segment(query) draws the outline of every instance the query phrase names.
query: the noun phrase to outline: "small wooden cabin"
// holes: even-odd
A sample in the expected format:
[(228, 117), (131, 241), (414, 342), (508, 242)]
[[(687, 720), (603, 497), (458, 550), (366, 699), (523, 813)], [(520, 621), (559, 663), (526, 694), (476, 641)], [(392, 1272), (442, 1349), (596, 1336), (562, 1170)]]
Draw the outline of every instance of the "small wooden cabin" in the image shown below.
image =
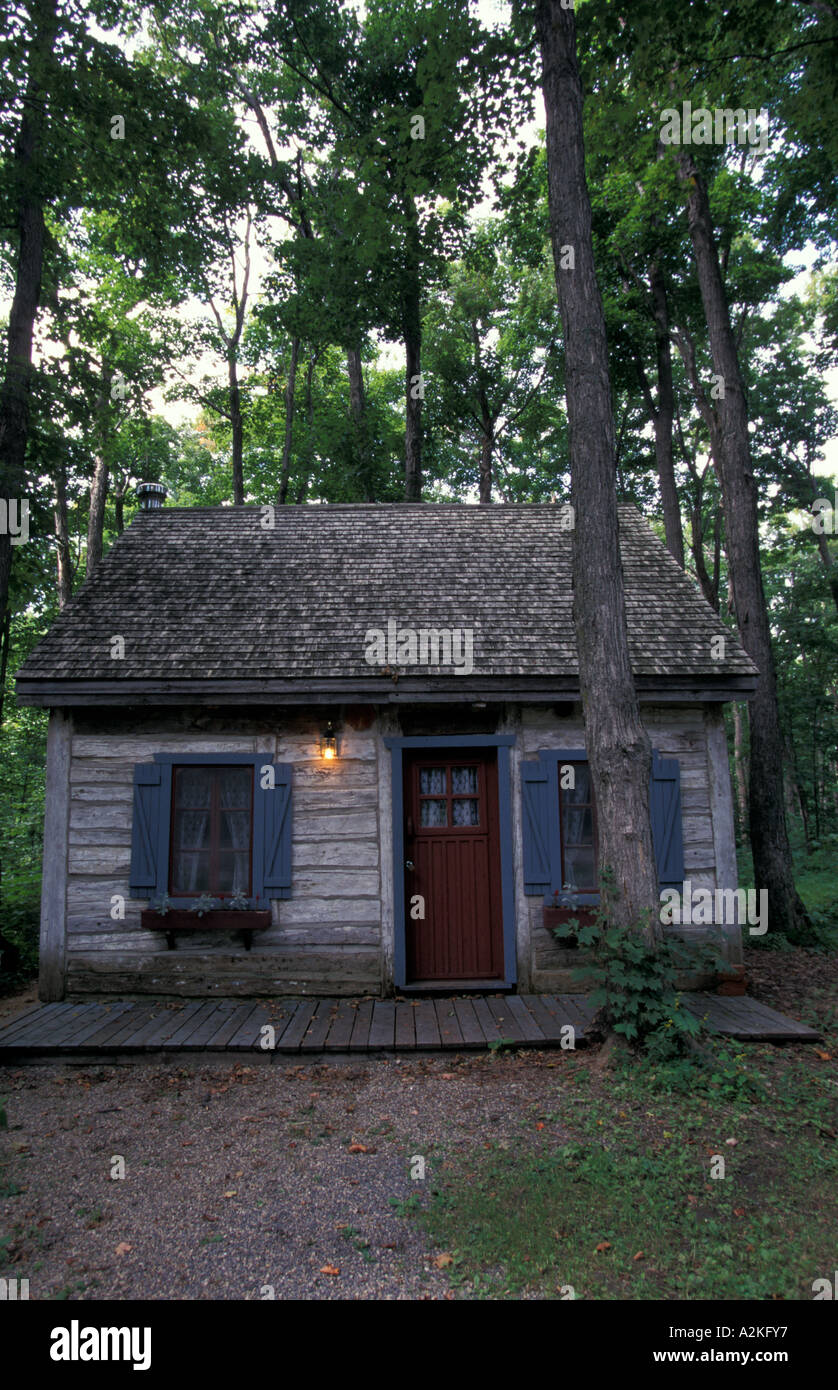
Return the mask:
[[(19, 699), (50, 709), (42, 911), (41, 996), (367, 994), (471, 988), (548, 992), (571, 989), (575, 949), (557, 947), (544, 913), (571, 892), (578, 907), (597, 902), (596, 808), (590, 794), (571, 608), (571, 535), (565, 510), (554, 505), (324, 505), (292, 507), (163, 508), (141, 512), (18, 673)], [(758, 676), (753, 664), (635, 509), (623, 507), (620, 527), (633, 672), (654, 752), (650, 803), (661, 887), (736, 888), (735, 837), (722, 702), (751, 696)], [(741, 961), (740, 927), (717, 924), (729, 963)]]

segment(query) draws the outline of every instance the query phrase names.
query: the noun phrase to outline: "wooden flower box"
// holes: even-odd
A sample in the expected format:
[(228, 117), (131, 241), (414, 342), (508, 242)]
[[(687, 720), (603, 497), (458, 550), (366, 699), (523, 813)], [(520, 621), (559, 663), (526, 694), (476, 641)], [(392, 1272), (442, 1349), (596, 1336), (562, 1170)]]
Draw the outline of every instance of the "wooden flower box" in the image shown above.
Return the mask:
[[(563, 926), (568, 922), (575, 919), (581, 927), (593, 925), (596, 913), (595, 909), (589, 908), (558, 906), (545, 906), (543, 908), (543, 923), (546, 929), (552, 932), (555, 928)], [(558, 945), (570, 947), (576, 944), (577, 939), (575, 935), (557, 942)]]
[(141, 924), (144, 929), (165, 932), (169, 950), (176, 950), (176, 933), (182, 931), (241, 930), (246, 951), (251, 949), (253, 932), (268, 929), (271, 924), (271, 910), (233, 910), (215, 909), (201, 916), (187, 909), (171, 909), (164, 914), (152, 909), (141, 910)]

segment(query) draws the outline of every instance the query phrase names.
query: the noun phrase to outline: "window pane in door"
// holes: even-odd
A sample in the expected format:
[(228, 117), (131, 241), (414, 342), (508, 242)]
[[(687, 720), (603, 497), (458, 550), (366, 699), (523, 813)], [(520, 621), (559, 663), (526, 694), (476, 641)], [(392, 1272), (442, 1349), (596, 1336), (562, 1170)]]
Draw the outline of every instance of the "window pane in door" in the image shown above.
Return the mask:
[(457, 826), (479, 826), (479, 803), (477, 799), (458, 798), (453, 800), (452, 805), (453, 824)]
[(445, 799), (437, 800), (425, 799), (420, 801), (420, 825), (427, 828), (442, 827), (447, 826), (447, 803)]
[(420, 794), (424, 795), (428, 794), (438, 796), (446, 794), (446, 768), (422, 768), (420, 772)]
[(473, 767), (451, 767), (452, 793), (456, 795), (469, 794), (475, 795), (478, 791), (477, 768)]

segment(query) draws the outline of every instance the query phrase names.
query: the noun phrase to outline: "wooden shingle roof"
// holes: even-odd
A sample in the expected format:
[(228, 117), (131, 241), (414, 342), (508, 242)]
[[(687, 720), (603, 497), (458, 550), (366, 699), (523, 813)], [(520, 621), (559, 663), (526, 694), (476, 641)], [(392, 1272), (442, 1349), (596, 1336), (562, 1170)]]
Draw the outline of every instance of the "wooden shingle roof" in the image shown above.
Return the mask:
[[(262, 507), (170, 508), (140, 513), (18, 672), (18, 695), (25, 704), (168, 702), (190, 697), (210, 701), (431, 698), (564, 696), (578, 688), (571, 585), (571, 532), (563, 524), (563, 508), (552, 505), (414, 505), (277, 506), (271, 519)], [(757, 669), (634, 507), (620, 507), (620, 525), (632, 665), (640, 688), (692, 691), (692, 698), (724, 698), (721, 690), (752, 692)], [(386, 629), (391, 620), (401, 629), (472, 629), (473, 673), (413, 665), (386, 672), (365, 660), (367, 630)], [(714, 660), (712, 638), (725, 637), (724, 656)], [(124, 657), (113, 656), (115, 636), (124, 638)]]

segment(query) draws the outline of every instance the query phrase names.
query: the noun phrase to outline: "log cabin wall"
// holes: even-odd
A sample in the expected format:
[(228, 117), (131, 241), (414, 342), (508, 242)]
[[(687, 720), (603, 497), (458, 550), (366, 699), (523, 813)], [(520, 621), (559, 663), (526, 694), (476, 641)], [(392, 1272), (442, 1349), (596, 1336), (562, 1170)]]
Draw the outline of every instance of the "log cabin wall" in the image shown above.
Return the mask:
[[(318, 713), (282, 710), (275, 712), (137, 711), (55, 714), (57, 735), (68, 771), (68, 844), (46, 839), (45, 884), (49, 882), (48, 939), (56, 947), (43, 969), (53, 998), (61, 996), (55, 982), (65, 970), (57, 923), (66, 894), (66, 992), (72, 997), (107, 993), (190, 996), (283, 994), (352, 995), (392, 993), (394, 936), (390, 757), (382, 738), (405, 731), (411, 715), (366, 706), (347, 712), (342, 722), (338, 761), (325, 766), (318, 750), (324, 721)], [(129, 895), (133, 767), (159, 753), (262, 753), (276, 762), (293, 764), (293, 890), (290, 899), (273, 901), (271, 929), (255, 935), (252, 951), (245, 952), (236, 935), (206, 931), (179, 935), (176, 951), (167, 951), (163, 934), (141, 929), (140, 912), (148, 904)], [(656, 750), (680, 763), (686, 877), (697, 887), (736, 887), (731, 796), (721, 706), (688, 704), (644, 708), (644, 721)], [(492, 722), (499, 733), (512, 733), (512, 819), (519, 990), (552, 992), (580, 989), (571, 974), (578, 954), (558, 948), (542, 922), (542, 898), (525, 895), (522, 873), (520, 763), (542, 750), (585, 745), (580, 705), (560, 716), (553, 707), (507, 705)], [(726, 955), (733, 964), (742, 958), (739, 928), (727, 932)], [(111, 916), (122, 900), (124, 918)], [(64, 824), (57, 805), (55, 825)], [(443, 728), (442, 710), (434, 722)]]
[[(327, 767), (318, 753), (323, 720), (294, 712), (280, 719), (170, 715), (114, 717), (106, 723), (101, 713), (75, 720), (71, 743), (69, 837), (67, 873), (67, 993), (73, 996), (101, 993), (218, 996), (273, 994), (381, 994), (382, 982), (381, 895), (377, 722), (371, 709), (350, 715), (342, 734), (339, 760)], [(272, 904), (273, 926), (255, 935), (252, 950), (245, 953), (236, 935), (214, 932), (180, 934), (175, 951), (168, 951), (161, 933), (142, 930), (139, 912), (149, 904), (129, 896), (133, 766), (150, 760), (154, 753), (263, 753), (273, 761), (293, 764), (293, 896)], [(111, 919), (113, 898), (124, 899), (124, 921)]]
[[(695, 889), (737, 887), (731, 792), (721, 705), (669, 704), (641, 707), (642, 718), (654, 748), (665, 758), (678, 759), (680, 772), (685, 874)], [(579, 960), (577, 950), (560, 948), (542, 922), (542, 898), (523, 895), (520, 828), (515, 836), (517, 911), (519, 923), (519, 989), (546, 993), (576, 991), (580, 988), (572, 973)], [(559, 722), (550, 707), (522, 707), (518, 759), (535, 757), (540, 750), (579, 747), (585, 744), (581, 707), (576, 705), (572, 716)], [(721, 954), (733, 965), (741, 962), (741, 931), (736, 925), (719, 930)], [(686, 941), (708, 938), (706, 927), (678, 929)], [(683, 980), (687, 987), (701, 987), (711, 979), (696, 975)]]

